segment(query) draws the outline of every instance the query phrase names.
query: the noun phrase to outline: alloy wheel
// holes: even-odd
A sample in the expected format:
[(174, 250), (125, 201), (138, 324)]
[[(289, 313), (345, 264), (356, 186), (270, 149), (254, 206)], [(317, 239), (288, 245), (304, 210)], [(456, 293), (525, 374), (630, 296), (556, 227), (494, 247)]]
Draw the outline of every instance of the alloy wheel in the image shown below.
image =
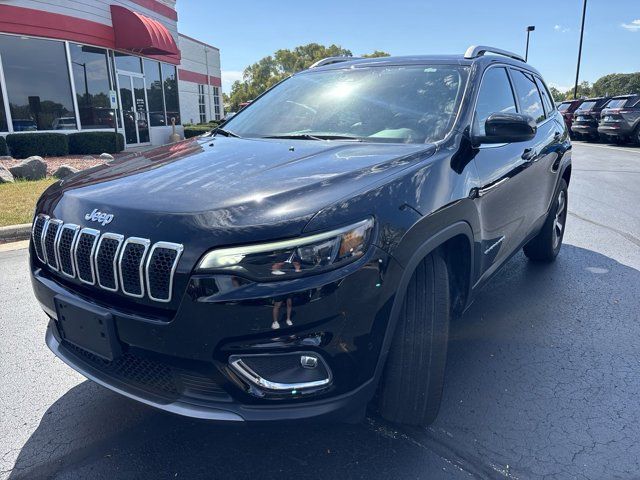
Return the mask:
[(566, 195), (564, 190), (561, 190), (558, 196), (557, 201), (557, 205), (553, 228), (553, 248), (556, 249), (561, 241), (563, 231), (566, 219)]

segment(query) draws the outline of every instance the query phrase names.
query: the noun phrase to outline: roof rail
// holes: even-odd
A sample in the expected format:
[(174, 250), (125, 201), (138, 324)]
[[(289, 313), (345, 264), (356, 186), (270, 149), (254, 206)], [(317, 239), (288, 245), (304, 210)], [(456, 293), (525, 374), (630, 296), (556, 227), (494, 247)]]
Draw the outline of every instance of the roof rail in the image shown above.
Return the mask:
[(309, 67), (310, 69), (332, 64), (359, 59), (359, 57), (333, 56), (335, 57), (328, 57), (320, 60), (316, 62)]
[(504, 56), (518, 60), (526, 63), (525, 59), (521, 56), (515, 53), (511, 52), (501, 49), (488, 46), (479, 46), (471, 45), (466, 51), (463, 58), (470, 59), (477, 58), (484, 55), (486, 53), (492, 53)]

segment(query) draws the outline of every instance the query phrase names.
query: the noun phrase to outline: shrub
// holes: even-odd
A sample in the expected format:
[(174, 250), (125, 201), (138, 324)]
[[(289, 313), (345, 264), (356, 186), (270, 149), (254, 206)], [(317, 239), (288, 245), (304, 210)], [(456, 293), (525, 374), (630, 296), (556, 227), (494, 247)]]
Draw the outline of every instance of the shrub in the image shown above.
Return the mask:
[(69, 153), (74, 154), (89, 154), (116, 153), (124, 150), (124, 136), (119, 133), (117, 140), (117, 150), (115, 143), (115, 132), (106, 131), (102, 132), (82, 132), (69, 134)]
[(10, 150), (12, 156), (16, 158), (26, 158), (34, 155), (43, 156), (64, 156), (69, 154), (69, 144), (67, 135), (59, 133), (30, 133), (10, 134), (6, 136), (6, 142)]
[(0, 136), (0, 156), (4, 156), (7, 155), (7, 148), (6, 141), (4, 137)]
[(212, 130), (216, 126), (206, 124), (204, 125), (190, 125), (184, 127), (184, 134), (185, 138), (189, 138), (197, 136), (208, 132)]

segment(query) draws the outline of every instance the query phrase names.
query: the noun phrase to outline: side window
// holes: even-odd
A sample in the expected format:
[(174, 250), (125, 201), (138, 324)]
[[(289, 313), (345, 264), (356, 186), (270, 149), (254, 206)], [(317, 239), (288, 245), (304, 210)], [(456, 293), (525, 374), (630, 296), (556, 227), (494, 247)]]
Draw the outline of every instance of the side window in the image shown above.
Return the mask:
[(549, 92), (546, 86), (540, 78), (536, 77), (535, 76), (535, 80), (542, 98), (544, 106), (547, 116), (553, 111), (554, 107), (552, 100), (551, 100)]
[(481, 136), (485, 136), (485, 121), (493, 113), (516, 113), (516, 106), (510, 82), (506, 70), (498, 67), (489, 69), (485, 72), (477, 99), (473, 129), (474, 135)]
[(511, 69), (512, 77), (514, 82), (515, 90), (519, 100), (520, 112), (529, 115), (534, 118), (537, 123), (541, 122), (546, 119), (541, 97), (535, 82), (531, 75), (520, 70)]

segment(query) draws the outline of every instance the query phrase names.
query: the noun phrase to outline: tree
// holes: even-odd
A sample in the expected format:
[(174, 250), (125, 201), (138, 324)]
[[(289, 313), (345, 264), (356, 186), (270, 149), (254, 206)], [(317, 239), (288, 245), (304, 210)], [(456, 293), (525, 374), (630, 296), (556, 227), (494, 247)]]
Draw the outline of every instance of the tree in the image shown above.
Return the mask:
[(360, 56), (363, 58), (372, 58), (385, 57), (390, 56), (390, 54), (386, 52), (377, 50), (375, 50), (375, 51), (369, 54), (364, 54)]
[[(257, 62), (247, 67), (243, 72), (243, 80), (234, 82), (229, 97), (225, 101), (226, 111), (237, 111), (240, 104), (254, 99), (266, 90), (287, 77), (310, 66), (317, 61), (327, 57), (340, 56), (353, 57), (352, 52), (337, 45), (333, 44), (327, 47), (316, 43), (311, 43), (306, 45), (298, 46), (292, 50), (286, 49), (277, 50), (273, 55), (266, 56)], [(388, 56), (387, 52), (376, 51), (363, 57), (373, 57)]]
[(598, 96), (615, 96), (636, 93), (640, 93), (640, 72), (628, 74), (620, 74), (616, 73), (606, 75), (598, 79), (593, 85), (593, 95)]
[(566, 99), (566, 95), (560, 91), (560, 90), (555, 87), (551, 86), (549, 89), (554, 101), (557, 102), (561, 102), (565, 100)]

